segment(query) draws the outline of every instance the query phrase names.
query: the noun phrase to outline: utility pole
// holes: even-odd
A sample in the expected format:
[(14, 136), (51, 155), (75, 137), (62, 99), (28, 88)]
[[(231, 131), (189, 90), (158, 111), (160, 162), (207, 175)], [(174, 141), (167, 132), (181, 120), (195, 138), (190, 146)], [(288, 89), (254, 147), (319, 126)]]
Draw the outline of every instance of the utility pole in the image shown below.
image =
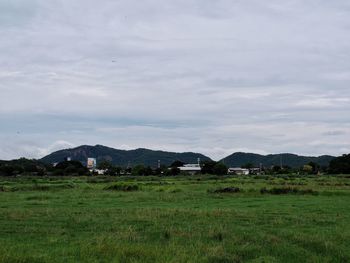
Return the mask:
[(281, 171), (283, 168), (282, 159), (282, 155), (280, 155), (280, 165)]
[(262, 172), (262, 163), (260, 163), (259, 168), (259, 174), (263, 173)]

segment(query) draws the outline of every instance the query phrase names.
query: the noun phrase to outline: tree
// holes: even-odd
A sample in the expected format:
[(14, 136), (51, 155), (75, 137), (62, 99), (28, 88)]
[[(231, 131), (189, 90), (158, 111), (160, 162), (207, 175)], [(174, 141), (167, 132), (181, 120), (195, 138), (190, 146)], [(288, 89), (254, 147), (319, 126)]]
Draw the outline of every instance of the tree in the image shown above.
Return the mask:
[(171, 167), (181, 167), (185, 164), (184, 163), (178, 160), (174, 161), (170, 166)]
[(23, 158), (18, 159), (10, 161), (0, 161), (0, 175), (8, 176), (22, 174), (38, 175), (42, 175), (46, 172), (46, 168), (44, 164), (39, 161), (35, 160), (31, 160)]
[(274, 165), (271, 170), (272, 170), (272, 173), (275, 174), (280, 174), (282, 169), (281, 168), (280, 166)]
[(222, 175), (227, 174), (227, 172), (228, 168), (222, 163), (209, 160), (210, 161), (206, 161), (202, 162), (202, 168), (201, 173), (204, 174), (209, 174)]
[(201, 163), (202, 167), (201, 173), (204, 174), (214, 174), (214, 167), (216, 164), (216, 162), (215, 161), (207, 160), (208, 161), (204, 161)]
[(145, 167), (144, 165), (136, 165), (132, 170), (132, 174), (134, 175), (145, 176), (152, 175), (153, 173), (153, 171), (151, 167), (149, 166)]
[(13, 166), (7, 165), (3, 165), (1, 166), (0, 167), (0, 173), (5, 176), (9, 176), (13, 175), (14, 170)]
[(98, 169), (104, 170), (108, 170), (113, 168), (114, 167), (112, 163), (106, 160), (103, 160), (99, 162), (97, 166)]
[(88, 174), (89, 172), (89, 170), (85, 167), (78, 161), (65, 161), (58, 163), (54, 168), (54, 175), (63, 175), (61, 174), (68, 175), (76, 174), (81, 175)]
[(97, 169), (103, 170), (106, 172), (103, 174), (113, 176), (120, 175), (121, 172), (121, 168), (119, 167), (114, 166), (110, 161), (106, 160), (103, 160), (99, 162), (97, 166)]
[(226, 175), (228, 170), (227, 166), (220, 162), (218, 162), (214, 165), (213, 169), (213, 173), (216, 175)]
[(36, 172), (38, 171), (37, 166), (33, 163), (28, 163), (26, 164), (25, 164), (23, 168), (25, 172), (32, 173)]
[(157, 175), (162, 175), (167, 173), (168, 169), (166, 166), (162, 165), (160, 168), (156, 168), (154, 171), (154, 174)]
[(137, 165), (133, 167), (131, 171), (132, 175), (143, 175), (144, 170), (144, 168), (145, 170), (144, 165)]
[(308, 165), (312, 167), (312, 174), (318, 174), (318, 173), (320, 169), (320, 167), (317, 163), (313, 162), (309, 162)]
[(112, 168), (108, 168), (105, 174), (112, 176), (115, 176), (120, 175), (122, 170), (121, 167), (115, 166), (110, 167)]
[(335, 158), (330, 162), (329, 169), (329, 173), (338, 174), (350, 174), (350, 154), (345, 154), (345, 155)]
[(180, 174), (181, 171), (180, 170), (178, 167), (172, 167), (166, 171), (166, 175), (172, 176), (176, 176), (176, 175)]
[(149, 176), (149, 175), (153, 175), (153, 171), (151, 167), (149, 166), (147, 166), (144, 171), (144, 175)]
[(313, 170), (313, 167), (311, 165), (307, 164), (303, 166), (302, 169), (303, 172), (308, 174), (312, 174)]

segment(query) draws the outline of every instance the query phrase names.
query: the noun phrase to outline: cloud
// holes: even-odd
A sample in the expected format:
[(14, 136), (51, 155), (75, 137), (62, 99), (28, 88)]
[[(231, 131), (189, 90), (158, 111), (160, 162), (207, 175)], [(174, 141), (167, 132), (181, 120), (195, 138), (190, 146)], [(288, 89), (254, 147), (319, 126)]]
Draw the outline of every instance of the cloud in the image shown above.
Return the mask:
[[(0, 158), (6, 159), (20, 156), (39, 157), (58, 147), (83, 144), (104, 144), (116, 147), (145, 147), (179, 151), (200, 151), (214, 158), (221, 158), (233, 151), (244, 150), (263, 153), (276, 152), (291, 152), (313, 154), (340, 154), (349, 148), (346, 143), (349, 132), (350, 91), (348, 85), (350, 66), (350, 43), (348, 33), (350, 22), (350, 4), (344, 0), (329, 2), (315, 0), (307, 2), (299, 0), (286, 2), (274, 0), (267, 3), (255, 0), (243, 1), (213, 0), (165, 1), (156, 0), (136, 1), (83, 1), (5, 0), (0, 3), (0, 119), (2, 123), (0, 131)], [(326, 134), (334, 130), (343, 132), (335, 143)], [(70, 142), (53, 147), (59, 141)]]
[(338, 98), (327, 98), (323, 97), (319, 98), (315, 98), (315, 96), (314, 96), (307, 99), (304, 99), (296, 103), (297, 106), (308, 107), (322, 108), (329, 107), (333, 107), (342, 106), (350, 101), (350, 98), (342, 98), (344, 97)]

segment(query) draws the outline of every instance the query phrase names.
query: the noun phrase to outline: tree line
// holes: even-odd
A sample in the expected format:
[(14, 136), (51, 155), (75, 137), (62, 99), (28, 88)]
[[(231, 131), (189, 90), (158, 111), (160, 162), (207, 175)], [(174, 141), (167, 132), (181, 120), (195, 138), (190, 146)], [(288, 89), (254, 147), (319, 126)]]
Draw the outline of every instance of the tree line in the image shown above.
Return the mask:
[[(40, 161), (21, 158), (21, 159), (9, 161), (0, 161), (0, 176), (34, 175), (41, 176), (49, 175), (50, 176), (79, 176), (96, 174), (98, 172), (92, 172), (88, 169), (79, 161), (63, 161), (54, 166), (40, 162)], [(336, 174), (350, 174), (350, 154), (347, 154), (333, 159), (327, 167), (322, 167), (316, 163), (312, 162), (308, 163), (301, 167), (297, 168), (293, 168), (286, 166), (281, 167), (277, 165), (270, 167), (261, 167), (259, 172), (270, 175), (277, 174)], [(104, 160), (98, 163), (97, 169), (104, 171), (105, 175), (116, 176), (128, 175), (143, 176), (158, 175), (169, 176), (184, 175), (188, 173), (180, 170), (180, 167), (184, 165), (184, 163), (180, 161), (175, 161), (169, 166), (162, 166), (155, 168), (143, 165), (136, 165), (132, 167), (122, 167), (113, 165), (112, 163)], [(229, 168), (222, 162), (208, 161), (204, 161), (200, 163), (201, 169), (201, 174), (226, 175)], [(253, 164), (249, 163), (241, 167), (243, 168), (250, 169), (254, 168)], [(255, 174), (257, 172), (255, 168)]]

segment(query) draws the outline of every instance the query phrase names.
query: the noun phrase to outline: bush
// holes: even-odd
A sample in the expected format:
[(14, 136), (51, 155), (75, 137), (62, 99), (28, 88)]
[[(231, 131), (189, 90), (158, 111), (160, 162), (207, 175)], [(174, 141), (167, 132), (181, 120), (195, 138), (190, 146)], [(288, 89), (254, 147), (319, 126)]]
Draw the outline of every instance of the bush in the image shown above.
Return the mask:
[(139, 190), (139, 186), (135, 184), (131, 185), (132, 184), (116, 184), (108, 186), (107, 185), (104, 189), (104, 190), (119, 191), (123, 191), (127, 192), (132, 191), (137, 191)]
[(270, 194), (274, 195), (289, 194), (302, 194), (300, 195), (309, 194), (314, 194), (312, 195), (318, 194), (318, 192), (311, 189), (301, 189), (288, 187), (284, 188), (278, 188), (266, 189), (265, 187), (260, 190), (261, 195), (262, 194)]
[(164, 239), (169, 240), (171, 236), (171, 234), (169, 230), (165, 230), (163, 234)]
[(223, 236), (222, 232), (215, 232), (212, 237), (214, 240), (222, 242), (220, 241), (223, 241)]
[(182, 192), (182, 189), (178, 188), (171, 188), (166, 191), (169, 193), (177, 193)]
[(44, 191), (59, 190), (70, 189), (75, 188), (75, 185), (72, 183), (49, 184), (39, 184), (35, 182), (34, 183), (33, 185), (29, 185), (23, 184), (25, 185), (20, 185), (9, 187), (0, 186), (0, 191), (7, 192), (27, 191)]
[(213, 193), (236, 193), (240, 192), (240, 188), (236, 187), (223, 187), (225, 188), (220, 188), (213, 190), (208, 190), (208, 192)]

